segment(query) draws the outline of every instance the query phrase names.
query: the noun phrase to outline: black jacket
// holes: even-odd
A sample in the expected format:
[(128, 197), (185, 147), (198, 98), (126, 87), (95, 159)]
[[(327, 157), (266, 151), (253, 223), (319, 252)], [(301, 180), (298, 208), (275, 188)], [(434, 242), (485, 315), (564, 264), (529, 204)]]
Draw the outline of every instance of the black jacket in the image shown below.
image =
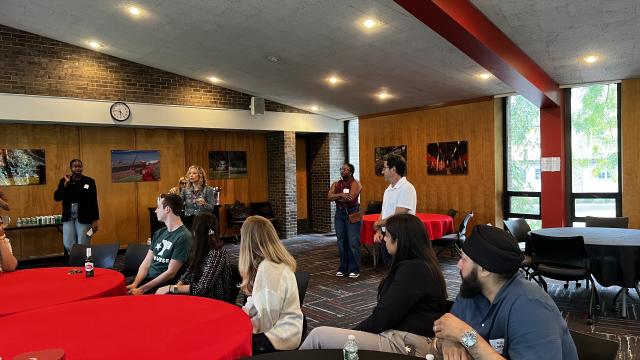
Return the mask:
[(62, 178), (59, 183), (58, 188), (54, 193), (54, 201), (62, 201), (62, 222), (70, 220), (70, 210), (73, 197), (76, 199), (78, 204), (78, 222), (85, 224), (90, 224), (95, 220), (99, 220), (99, 214), (95, 181), (91, 178), (83, 175), (80, 180), (76, 182), (70, 181), (65, 189), (64, 183), (66, 179)]
[(391, 329), (403, 331), (427, 337), (433, 337), (433, 322), (442, 316), (445, 312), (446, 300), (441, 296), (443, 292), (440, 283), (437, 279), (436, 275), (431, 272), (424, 261), (416, 259), (400, 262), (393, 278), (386, 282), (377, 305), (370, 316), (353, 329), (377, 334)]

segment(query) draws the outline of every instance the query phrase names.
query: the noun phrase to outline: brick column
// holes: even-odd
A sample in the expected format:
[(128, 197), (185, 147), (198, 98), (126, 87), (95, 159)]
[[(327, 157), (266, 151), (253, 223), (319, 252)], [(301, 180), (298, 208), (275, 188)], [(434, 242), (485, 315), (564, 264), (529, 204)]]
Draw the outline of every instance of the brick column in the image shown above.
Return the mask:
[(333, 220), (335, 212), (335, 203), (327, 201), (327, 192), (332, 182), (338, 180), (340, 176), (340, 167), (345, 161), (345, 138), (344, 134), (332, 134), (317, 134), (309, 137), (310, 145), (310, 156), (311, 162), (307, 164), (310, 170), (311, 182), (311, 221), (313, 230), (321, 232), (331, 232), (335, 231)]
[(296, 180), (296, 149), (295, 132), (272, 132), (267, 135), (268, 167), (268, 187), (269, 201), (271, 202), (275, 215), (278, 220), (280, 236), (286, 239), (297, 235), (297, 203)]

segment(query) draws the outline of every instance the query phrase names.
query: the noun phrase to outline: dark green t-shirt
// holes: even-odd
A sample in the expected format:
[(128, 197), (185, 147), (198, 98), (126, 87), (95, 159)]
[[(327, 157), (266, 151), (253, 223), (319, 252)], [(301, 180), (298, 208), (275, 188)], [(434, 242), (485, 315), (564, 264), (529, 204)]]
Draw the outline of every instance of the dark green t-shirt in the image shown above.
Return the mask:
[(186, 264), (192, 243), (192, 236), (185, 226), (183, 225), (170, 233), (166, 227), (157, 230), (153, 237), (150, 248), (153, 252), (153, 261), (149, 269), (147, 276), (152, 279), (158, 276), (167, 270), (171, 259), (184, 262)]

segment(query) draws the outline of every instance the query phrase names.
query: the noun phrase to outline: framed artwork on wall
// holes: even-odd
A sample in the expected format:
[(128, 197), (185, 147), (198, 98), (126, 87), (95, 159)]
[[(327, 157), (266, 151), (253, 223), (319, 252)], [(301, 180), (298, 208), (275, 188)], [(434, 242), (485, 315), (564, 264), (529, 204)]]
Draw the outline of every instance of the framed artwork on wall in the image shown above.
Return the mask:
[(160, 180), (160, 150), (111, 150), (111, 166), (112, 182), (116, 183), (125, 182), (137, 182), (156, 181)]
[(387, 156), (394, 155), (399, 155), (407, 161), (407, 145), (400, 145), (398, 146), (379, 147), (375, 148), (375, 174), (378, 176), (382, 176), (382, 172), (385, 160)]
[(0, 149), (0, 186), (17, 185), (33, 185), (46, 184), (46, 176), (45, 153), (45, 149)]
[(220, 179), (243, 178), (247, 177), (248, 172), (247, 169), (247, 155), (246, 151), (209, 151), (209, 173), (208, 175), (209, 179)]
[(431, 143), (427, 145), (426, 153), (427, 173), (429, 175), (464, 175), (468, 174), (468, 145), (467, 141), (456, 141), (452, 142)]

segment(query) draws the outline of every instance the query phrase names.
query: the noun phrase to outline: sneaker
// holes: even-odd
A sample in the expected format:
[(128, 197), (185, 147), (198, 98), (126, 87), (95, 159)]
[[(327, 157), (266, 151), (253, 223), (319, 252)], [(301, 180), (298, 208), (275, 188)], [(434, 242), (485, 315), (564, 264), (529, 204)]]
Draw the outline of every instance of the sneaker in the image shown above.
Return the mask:
[(336, 276), (339, 277), (343, 277), (344, 275), (344, 273), (339, 271), (337, 273), (336, 271)]
[(350, 279), (351, 278), (355, 278), (354, 279), (359, 277), (360, 275), (360, 273), (355, 273), (353, 272), (349, 274)]

